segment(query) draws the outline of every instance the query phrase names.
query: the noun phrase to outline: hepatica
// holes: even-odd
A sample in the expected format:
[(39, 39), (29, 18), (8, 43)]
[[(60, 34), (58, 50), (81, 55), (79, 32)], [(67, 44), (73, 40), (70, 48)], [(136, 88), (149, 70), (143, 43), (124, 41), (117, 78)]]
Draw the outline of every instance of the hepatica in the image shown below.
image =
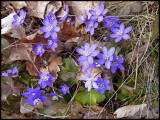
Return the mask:
[(69, 88), (66, 84), (62, 85), (59, 87), (61, 88), (60, 91), (63, 92), (64, 96), (66, 93), (70, 93)]
[(114, 28), (110, 30), (115, 33), (111, 34), (110, 35), (111, 38), (116, 38), (115, 41), (115, 42), (119, 42), (122, 38), (126, 40), (130, 39), (130, 37), (127, 33), (131, 31), (132, 27), (133, 26), (130, 26), (126, 28), (125, 27), (123, 23), (121, 23), (119, 29), (118, 28)]
[(25, 96), (29, 98), (24, 101), (29, 102), (30, 102), (29, 105), (31, 105), (35, 106), (40, 102), (46, 102), (47, 97), (41, 95), (45, 93), (45, 91), (44, 90), (40, 90), (40, 88), (38, 87), (34, 89), (30, 88), (28, 88), (26, 89), (30, 92), (27, 92), (23, 93), (23, 96)]
[(66, 9), (67, 10), (63, 11), (62, 16), (60, 19), (61, 22), (63, 22), (66, 18), (68, 15), (69, 9), (67, 3), (66, 5)]
[(46, 74), (42, 72), (40, 72), (39, 75), (40, 77), (40, 81), (39, 79), (38, 84), (40, 84), (42, 89), (43, 88), (44, 88), (48, 85), (50, 87), (52, 87), (52, 80), (53, 80), (56, 78), (50, 75), (51, 74)]
[(21, 24), (23, 23), (26, 16), (26, 12), (21, 9), (19, 13), (20, 16), (16, 15), (15, 15), (12, 17), (16, 20), (13, 22), (12, 21), (12, 25), (15, 25), (15, 29), (16, 28)]
[(86, 9), (85, 11), (84, 9), (85, 13), (83, 16), (77, 16), (78, 20), (80, 20), (80, 23), (79, 24), (85, 23), (86, 22), (88, 17)]
[(104, 9), (104, 4), (102, 3), (101, 2), (99, 6), (97, 5), (95, 9), (96, 10), (89, 10), (90, 14), (91, 14), (93, 15), (89, 18), (92, 20), (96, 20), (97, 18), (99, 23), (100, 22), (103, 20), (103, 15), (105, 15), (108, 11), (108, 9)]
[(45, 32), (44, 38), (48, 38), (50, 36), (53, 38), (51, 39), (56, 39), (57, 37), (57, 32), (61, 31), (60, 30), (60, 27), (55, 25), (57, 25), (57, 20), (56, 19), (50, 20), (51, 18), (50, 19), (47, 17), (43, 19), (43, 22), (45, 26), (43, 26), (40, 30), (43, 32)]
[(91, 75), (92, 74), (87, 72), (88, 74), (88, 76), (84, 75), (81, 75), (81, 78), (86, 81), (85, 84), (85, 88), (88, 88), (88, 93), (91, 89), (93, 85), (93, 88), (98, 88), (97, 84), (94, 79), (95, 78)]
[(90, 33), (91, 37), (94, 33), (94, 29), (98, 27), (98, 23), (93, 20), (89, 20), (91, 21), (86, 21), (85, 23), (87, 26), (88, 27), (84, 30), (87, 32), (89, 32), (90, 30)]
[(104, 80), (100, 77), (99, 76), (96, 82), (95, 80), (96, 84), (97, 82), (98, 88), (94, 88), (95, 91), (99, 91), (102, 95), (105, 91), (106, 90), (110, 90), (111, 89), (109, 85), (107, 84), (109, 84), (109, 80), (107, 79)]
[(48, 42), (48, 46), (45, 48), (48, 49), (51, 47), (52, 51), (54, 52), (56, 50), (54, 49), (58, 47), (58, 44), (56, 43), (58, 39), (58, 38), (54, 39), (49, 39)]
[(37, 44), (36, 42), (36, 47), (34, 49), (35, 53), (36, 51), (35, 55), (39, 55), (41, 57), (45, 51), (45, 49), (44, 49), (42, 44)]
[(52, 100), (58, 100), (58, 97), (63, 98), (63, 96), (61, 95), (56, 94), (58, 93), (51, 93), (46, 95), (52, 96)]
[(3, 72), (2, 75), (2, 76), (7, 77), (17, 77), (18, 75), (18, 71), (17, 67), (14, 67), (12, 71), (12, 69), (8, 69), (7, 72)]
[(111, 72), (114, 73), (115, 73), (115, 72), (117, 69), (118, 68), (122, 70), (124, 69), (124, 66), (121, 64), (125, 61), (124, 60), (123, 58), (118, 58), (117, 56), (113, 55), (113, 60), (111, 64)]
[(112, 47), (108, 50), (107, 49), (105, 46), (102, 48), (103, 55), (102, 53), (98, 53), (100, 54), (96, 56), (100, 59), (96, 62), (99, 64), (104, 64), (105, 62), (105, 67), (108, 69), (110, 69), (111, 65), (111, 61), (113, 60), (113, 55), (115, 51), (115, 49), (116, 48)]
[(81, 56), (76, 60), (81, 61), (87, 60), (87, 63), (91, 65), (92, 65), (94, 61), (93, 58), (94, 57), (98, 55), (99, 54), (99, 50), (95, 50), (98, 45), (97, 44), (93, 44), (91, 47), (89, 44), (90, 43), (85, 43), (83, 48), (77, 48), (77, 52), (82, 55), (83, 56)]

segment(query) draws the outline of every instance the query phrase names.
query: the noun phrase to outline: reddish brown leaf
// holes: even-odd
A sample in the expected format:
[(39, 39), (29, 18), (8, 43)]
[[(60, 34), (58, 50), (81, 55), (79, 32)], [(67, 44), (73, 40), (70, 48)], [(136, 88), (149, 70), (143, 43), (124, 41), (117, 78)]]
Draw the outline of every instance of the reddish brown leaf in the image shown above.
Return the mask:
[(60, 33), (64, 34), (65, 35), (69, 35), (69, 36), (73, 33), (74, 27), (73, 29), (73, 25), (70, 24), (72, 23), (66, 22), (64, 19), (63, 23), (63, 27), (60, 31)]

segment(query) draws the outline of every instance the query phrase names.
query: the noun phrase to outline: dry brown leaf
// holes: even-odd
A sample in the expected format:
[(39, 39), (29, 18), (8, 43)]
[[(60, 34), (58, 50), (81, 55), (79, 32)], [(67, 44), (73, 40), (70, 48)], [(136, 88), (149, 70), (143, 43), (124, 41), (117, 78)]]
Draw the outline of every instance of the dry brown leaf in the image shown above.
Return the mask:
[(64, 19), (63, 23), (63, 27), (60, 31), (60, 33), (63, 33), (61, 34), (71, 36), (73, 32), (74, 28), (73, 29), (73, 25), (70, 24), (72, 23), (66, 22)]
[(27, 7), (27, 3), (26, 5), (25, 1), (14, 1), (12, 2), (11, 0), (10, 2), (13, 6), (15, 8), (19, 10), (20, 9), (24, 7)]
[(52, 55), (48, 61), (50, 63), (48, 67), (49, 67), (49, 73), (51, 73), (51, 75), (55, 77), (56, 80), (58, 76), (57, 72), (61, 70), (60, 69), (58, 65), (62, 65), (63, 64), (62, 59), (62, 57), (56, 55)]
[[(94, 67), (96, 68), (92, 68), (92, 75), (95, 79), (96, 81), (98, 77), (101, 77), (102, 70), (98, 69), (100, 68)], [(79, 72), (81, 73), (77, 73), (76, 79), (79, 80), (83, 80), (81, 77), (82, 73), (83, 75), (87, 75), (87, 72)]]
[(29, 16), (31, 16), (44, 19), (44, 15), (47, 4), (51, 1), (26, 1), (28, 13)]
[(13, 17), (14, 14), (15, 16), (15, 13), (12, 13), (6, 17), (2, 19), (1, 20), (1, 35), (5, 34), (10, 36), (14, 38), (20, 38), (18, 39), (25, 38), (26, 37), (25, 30), (21, 25), (17, 28), (16, 29), (14, 25), (12, 25), (13, 20), (14, 21), (15, 21)]
[(60, 78), (64, 80), (65, 81), (66, 81), (70, 78), (75, 79), (76, 77), (76, 73), (74, 72), (67, 72), (67, 73), (60, 76)]
[(47, 6), (46, 13), (45, 17), (46, 16), (50, 15), (50, 11), (51, 12), (54, 14), (59, 11), (62, 6), (62, 1), (51, 1)]
[[(36, 32), (32, 34), (27, 36), (25, 39), (29, 40), (33, 40), (36, 36), (40, 36), (38, 35), (43, 34), (43, 32), (39, 30), (37, 31)], [(22, 40), (23, 40), (23, 39), (22, 38)]]
[(8, 95), (12, 94), (12, 90), (13, 91), (11, 87), (10, 86), (5, 84), (2, 82), (1, 83), (1, 100), (5, 101), (6, 100)]
[(117, 109), (117, 110), (113, 113), (117, 115), (117, 118), (128, 117), (128, 116), (132, 116), (138, 112), (144, 110), (145, 107), (147, 107), (147, 104), (142, 104), (138, 105), (130, 105), (122, 107)]
[(32, 61), (32, 60), (30, 56), (31, 56), (31, 51), (30, 53), (28, 49), (33, 49), (28, 47), (27, 49), (23, 44), (20, 45), (18, 45), (14, 47), (12, 47), (11, 53), (9, 57), (10, 58), (5, 59), (7, 60), (2, 61), (2, 64), (8, 63), (9, 62), (19, 60), (25, 60), (33, 62)]

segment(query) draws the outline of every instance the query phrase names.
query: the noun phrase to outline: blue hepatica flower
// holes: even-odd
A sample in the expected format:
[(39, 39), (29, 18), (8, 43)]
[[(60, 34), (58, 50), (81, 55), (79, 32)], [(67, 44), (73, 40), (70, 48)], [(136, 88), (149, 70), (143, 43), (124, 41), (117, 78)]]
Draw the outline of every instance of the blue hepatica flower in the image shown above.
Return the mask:
[(101, 2), (99, 6), (97, 5), (95, 9), (96, 10), (89, 10), (90, 14), (91, 14), (93, 15), (89, 18), (92, 20), (96, 20), (98, 17), (98, 22), (101, 22), (103, 19), (103, 15), (105, 15), (108, 11), (108, 9), (104, 9), (104, 4), (102, 3)]
[(93, 88), (98, 88), (97, 84), (94, 79), (95, 78), (91, 75), (92, 74), (87, 72), (88, 74), (88, 76), (84, 75), (81, 75), (81, 78), (86, 81), (85, 84), (85, 88), (88, 88), (88, 93), (91, 89), (93, 85)]
[(62, 22), (65, 20), (68, 15), (69, 9), (67, 3), (66, 5), (66, 12), (65, 10), (62, 14), (62, 18), (61, 16), (60, 20)]
[(97, 28), (98, 27), (98, 23), (93, 20), (89, 20), (91, 21), (86, 21), (85, 23), (88, 27), (84, 30), (87, 32), (91, 31), (90, 32), (90, 35), (93, 35), (94, 33), (94, 28)]
[(87, 12), (88, 11), (84, 10), (85, 11), (85, 15), (76, 17), (79, 18), (77, 19), (81, 21), (79, 24), (79, 25), (86, 22), (88, 17)]
[(93, 57), (97, 56), (99, 54), (99, 50), (95, 50), (98, 45), (96, 44), (94, 44), (90, 47), (89, 43), (85, 43), (83, 48), (77, 48), (77, 52), (82, 55), (82, 57), (81, 55), (78, 59), (78, 61), (88, 60), (87, 61), (90, 65), (93, 64), (94, 60), (93, 61)]
[(110, 69), (111, 65), (111, 61), (113, 60), (113, 55), (115, 51), (115, 47), (111, 47), (108, 51), (107, 48), (105, 46), (102, 48), (103, 54), (102, 53), (98, 53), (100, 54), (96, 56), (101, 60), (98, 60), (97, 63), (100, 64), (104, 64), (105, 62), (105, 67), (108, 69)]
[(69, 88), (66, 84), (62, 85), (59, 87), (61, 88), (60, 91), (63, 92), (64, 96), (66, 93), (70, 93)]
[(111, 72), (114, 73), (115, 73), (115, 72), (117, 69), (117, 67), (122, 70), (124, 69), (124, 66), (121, 64), (125, 61), (124, 60), (123, 58), (118, 58), (117, 56), (113, 55), (113, 60), (111, 64)]
[(107, 79), (104, 80), (100, 77), (99, 76), (96, 82), (98, 86), (98, 88), (94, 88), (95, 91), (99, 91), (102, 95), (105, 91), (106, 90), (110, 90), (111, 89), (109, 85), (107, 84), (109, 84), (109, 80)]
[(45, 48), (49, 49), (51, 46), (52, 51), (54, 52), (56, 50), (54, 49), (58, 47), (58, 44), (56, 43), (58, 39), (59, 38), (56, 39), (49, 39), (48, 42), (48, 46)]
[(45, 93), (45, 90), (40, 90), (40, 88), (38, 87), (34, 89), (30, 88), (28, 88), (26, 89), (30, 92), (27, 92), (23, 93), (23, 96), (27, 96), (28, 98), (28, 99), (24, 101), (29, 102), (30, 102), (29, 105), (31, 105), (35, 106), (40, 102), (46, 102), (47, 97), (43, 96), (40, 96)]
[(114, 34), (110, 34), (111, 39), (112, 38), (116, 38), (115, 41), (115, 42), (119, 42), (122, 38), (126, 40), (130, 39), (130, 37), (127, 33), (131, 31), (132, 27), (133, 26), (130, 26), (125, 29), (125, 27), (123, 23), (121, 23), (119, 29), (115, 28), (111, 29), (112, 32), (114, 32)]
[(109, 16), (103, 20), (106, 22), (106, 27), (110, 27), (110, 29), (114, 28), (115, 27), (119, 27), (119, 24), (117, 23), (119, 19), (119, 17), (118, 16), (112, 17), (111, 15), (107, 15)]
[(71, 22), (71, 18), (69, 17), (68, 16), (67, 22), (71, 23), (72, 26), (74, 23), (75, 22)]
[(47, 17), (43, 19), (43, 22), (45, 26), (44, 26), (40, 29), (42, 32), (46, 32), (44, 36), (44, 38), (48, 38), (51, 34), (52, 39), (56, 39), (57, 37), (57, 32), (61, 31), (60, 30), (60, 27), (55, 25), (57, 25), (57, 21), (58, 20), (54, 19), (52, 21), (50, 17)]
[(54, 77), (49, 74), (45, 74), (42, 72), (39, 73), (40, 79), (38, 82), (38, 84), (40, 84), (42, 89), (43, 88), (44, 88), (48, 85), (50, 87), (52, 87), (52, 80), (53, 80), (56, 78)]
[(44, 49), (42, 44), (37, 44), (36, 42), (36, 47), (34, 49), (35, 53), (36, 51), (35, 55), (39, 55), (41, 57), (45, 51), (45, 49)]
[(87, 70), (87, 72), (92, 73), (92, 71), (91, 67), (96, 67), (96, 64), (95, 63), (91, 64), (88, 63), (87, 60), (83, 60), (79, 61), (80, 65), (82, 65), (82, 67), (81, 71), (84, 72)]
[(63, 98), (63, 96), (61, 95), (56, 94), (58, 93), (51, 93), (46, 95), (53, 96), (52, 99), (53, 100), (58, 100), (58, 97)]
[(17, 67), (14, 67), (13, 70), (9, 69), (8, 68), (7, 72), (3, 72), (2, 75), (2, 76), (7, 77), (17, 77), (18, 75), (18, 71)]
[(12, 17), (17, 21), (12, 22), (12, 25), (15, 25), (16, 28), (21, 24), (23, 23), (26, 16), (26, 12), (21, 9), (19, 14), (21, 14), (19, 15), (21, 16), (15, 15)]

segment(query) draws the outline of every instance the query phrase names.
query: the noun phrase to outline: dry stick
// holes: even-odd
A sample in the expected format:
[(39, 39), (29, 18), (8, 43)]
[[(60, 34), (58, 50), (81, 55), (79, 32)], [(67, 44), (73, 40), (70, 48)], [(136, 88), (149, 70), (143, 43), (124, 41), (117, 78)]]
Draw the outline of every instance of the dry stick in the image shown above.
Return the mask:
[[(135, 71), (135, 69), (131, 74), (122, 84), (116, 91), (110, 98), (106, 103), (103, 108), (100, 112), (98, 116), (96, 117), (98, 118), (105, 107), (108, 103), (119, 90), (123, 85), (130, 77)], [(141, 65), (148, 57), (153, 51), (158, 44), (158, 42), (155, 47), (153, 49), (148, 55), (138, 66), (138, 69), (140, 65), (141, 67)]]

